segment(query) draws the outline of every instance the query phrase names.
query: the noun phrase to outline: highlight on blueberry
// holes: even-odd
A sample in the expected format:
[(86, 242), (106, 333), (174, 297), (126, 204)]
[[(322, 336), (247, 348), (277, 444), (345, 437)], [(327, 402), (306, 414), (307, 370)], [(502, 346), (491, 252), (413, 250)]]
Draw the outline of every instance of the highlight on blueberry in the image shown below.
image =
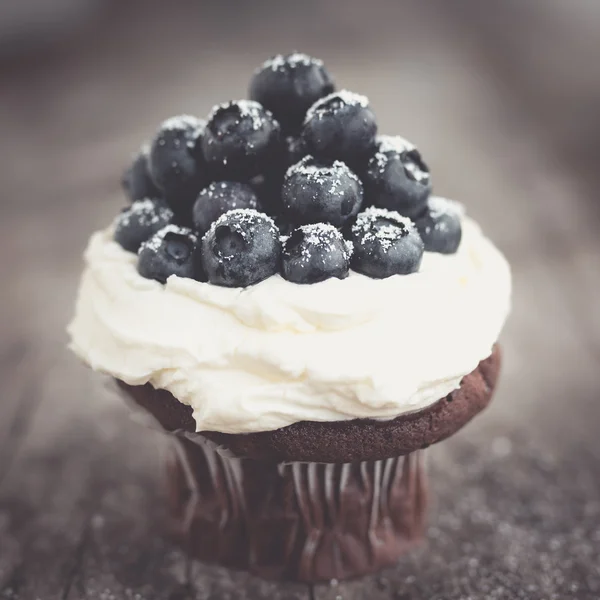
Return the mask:
[(149, 154), (149, 169), (151, 177), (175, 212), (183, 214), (187, 217), (193, 203), (200, 189), (208, 183), (207, 173), (200, 151), (200, 143), (204, 130), (205, 122), (187, 114), (166, 119), (161, 125), (152, 142)]
[(257, 102), (249, 100), (239, 100), (215, 106), (209, 116), (202, 143), (202, 147), (205, 160), (215, 174), (224, 179), (246, 180), (256, 175), (263, 174), (267, 171), (271, 163), (276, 160), (281, 150), (281, 127), (270, 112)]
[(344, 162), (321, 163), (311, 156), (306, 156), (298, 163), (289, 168), (285, 177), (281, 194), (283, 216), (293, 224), (305, 224), (323, 222), (329, 223), (340, 228), (360, 211), (363, 198), (363, 187), (359, 178)]
[(281, 254), (280, 233), (272, 219), (267, 215), (251, 209), (236, 209), (226, 213), (213, 223), (210, 229), (203, 237), (201, 251), (202, 263), (209, 282), (216, 285), (231, 287), (244, 287), (255, 284), (277, 273), (279, 269)]
[(462, 213), (462, 207), (459, 203), (440, 197), (431, 196), (428, 201), (425, 214), (416, 220), (415, 224), (424, 243), (425, 250), (445, 254), (452, 254), (457, 251), (461, 241), (462, 233), (461, 219)]
[(211, 184), (200, 192), (193, 207), (192, 216), (195, 231), (202, 237), (208, 230), (213, 222), (228, 211), (239, 208), (258, 209), (257, 197), (253, 189), (247, 184), (230, 181), (218, 181)]
[(149, 145), (145, 144), (134, 156), (132, 163), (124, 174), (121, 181), (122, 186), (131, 201), (140, 200), (146, 198), (157, 198), (162, 194), (154, 183), (150, 175), (148, 165)]
[(285, 56), (280, 54), (269, 59), (255, 72), (250, 85), (250, 97), (263, 105), (266, 109), (270, 110), (281, 125), (284, 133), (300, 133), (307, 110), (319, 99), (333, 92), (335, 88), (333, 80), (325, 68), (321, 60), (297, 52)]
[(424, 250), (424, 244), (411, 220), (395, 212), (383, 209), (370, 207), (358, 216), (355, 222), (350, 229), (349, 238), (353, 242), (354, 250), (352, 258), (352, 268), (358, 272), (373, 278), (385, 278), (398, 274), (409, 274), (419, 270)]
[(114, 238), (126, 251), (137, 252), (141, 244), (172, 221), (174, 214), (163, 200), (146, 198), (142, 200), (136, 200), (116, 218), (114, 226)]
[(194, 278), (197, 272), (194, 259), (194, 255), (198, 241), (197, 236), (189, 229), (170, 224), (163, 228), (147, 241), (142, 244), (138, 253), (137, 271), (143, 277), (164, 283), (172, 275), (189, 278)]
[(428, 167), (423, 161), (419, 152), (414, 145), (400, 137), (382, 135), (377, 138), (377, 149), (369, 161), (363, 177), (367, 202), (378, 207), (396, 211), (413, 219), (424, 213), (427, 199), (431, 191), (431, 181)]
[(373, 150), (377, 131), (376, 121), (367, 97), (344, 90), (339, 92), (335, 92), (319, 100), (308, 110), (304, 123), (302, 135), (308, 151), (317, 158), (323, 160), (340, 160), (357, 168)]
[(320, 282), (333, 277), (343, 279), (348, 276), (352, 251), (352, 245), (344, 239), (341, 233), (333, 225), (322, 223), (317, 223), (301, 226), (294, 230), (284, 243), (282, 254), (282, 275), (286, 280), (301, 284), (310, 284)]

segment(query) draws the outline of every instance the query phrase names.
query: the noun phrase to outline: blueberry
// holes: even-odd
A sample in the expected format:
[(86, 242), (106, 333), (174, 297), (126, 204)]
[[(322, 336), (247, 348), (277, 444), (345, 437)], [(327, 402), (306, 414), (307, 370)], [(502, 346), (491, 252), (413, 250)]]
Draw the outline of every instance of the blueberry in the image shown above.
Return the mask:
[(427, 199), (431, 191), (431, 181), (428, 167), (424, 163), (419, 152), (413, 145), (399, 137), (385, 136), (379, 136), (377, 140), (377, 147), (376, 151), (369, 161), (363, 177), (365, 188), (365, 196), (369, 204), (395, 211), (412, 219), (416, 218), (424, 212)]
[(281, 137), (280, 126), (271, 113), (255, 101), (241, 100), (216, 106), (210, 114), (202, 144), (204, 158), (213, 171), (225, 179), (245, 180), (259, 174), (265, 173), (281, 152)]
[(271, 111), (286, 133), (300, 133), (307, 110), (319, 99), (333, 92), (335, 88), (332, 78), (324, 67), (322, 61), (300, 53), (294, 53), (285, 56), (278, 55), (266, 61), (253, 77), (250, 86), (250, 97), (259, 102), (266, 108)]
[(202, 263), (210, 283), (228, 287), (245, 287), (259, 282), (277, 273), (280, 264), (281, 244), (278, 230), (271, 218), (264, 214), (252, 209), (236, 209), (226, 213), (214, 222), (202, 241)]
[(320, 160), (341, 160), (356, 168), (373, 150), (377, 129), (375, 117), (369, 106), (368, 99), (363, 96), (345, 90), (329, 95), (319, 100), (308, 110), (305, 120), (302, 135), (308, 151)]
[(458, 203), (439, 197), (429, 197), (425, 214), (416, 220), (415, 224), (424, 243), (425, 250), (445, 254), (452, 254), (456, 252), (460, 244), (462, 235), (461, 220), (462, 209)]
[(274, 217), (280, 217), (282, 212), (281, 203), (281, 194), (285, 174), (290, 166), (300, 161), (306, 154), (301, 138), (290, 137), (286, 138), (281, 154), (276, 162), (274, 162), (266, 175), (259, 175), (250, 180), (250, 184), (257, 196), (262, 209), (268, 214)]
[(296, 283), (307, 284), (316, 283), (334, 277), (341, 279), (348, 277), (352, 245), (344, 239), (341, 233), (330, 224), (318, 223), (302, 226), (294, 230), (284, 243), (282, 254), (282, 274), (285, 279)]
[(396, 212), (371, 207), (359, 215), (351, 228), (349, 236), (354, 245), (354, 252), (352, 258), (352, 268), (356, 271), (371, 277), (381, 279), (397, 274), (408, 274), (418, 271), (421, 262), (424, 249), (424, 245), (413, 223), (407, 218), (400, 215)]
[(151, 179), (148, 167), (148, 163), (149, 145), (144, 145), (134, 157), (131, 165), (124, 174), (121, 182), (124, 189), (131, 201), (140, 200), (146, 198), (158, 198), (161, 194), (159, 190)]
[(185, 115), (168, 119), (162, 123), (152, 142), (149, 155), (149, 170), (154, 181), (163, 193), (166, 199), (178, 216), (189, 218), (192, 205), (199, 191), (208, 183), (207, 170), (200, 151), (200, 146), (205, 126), (205, 122), (194, 117)]
[(283, 214), (293, 224), (303, 224), (325, 222), (341, 227), (359, 212), (363, 197), (363, 189), (359, 178), (341, 160), (326, 164), (318, 162), (311, 156), (307, 156), (298, 163), (289, 168), (285, 177), (281, 195)]
[(248, 183), (257, 198), (262, 211), (273, 217), (280, 213), (281, 179), (280, 177), (259, 175), (252, 178)]
[(257, 195), (248, 184), (228, 181), (220, 181), (211, 184), (200, 192), (193, 208), (193, 218), (194, 228), (200, 236), (204, 235), (214, 221), (228, 211), (239, 208), (245, 208), (258, 209)]
[(287, 221), (280, 217), (274, 219), (276, 225), (280, 232), (280, 237), (282, 244), (290, 237), (293, 232), (296, 228), (296, 226), (291, 224)]
[(115, 221), (114, 238), (124, 249), (133, 252), (137, 252), (141, 244), (173, 220), (173, 212), (162, 200), (148, 199), (137, 200), (120, 214)]
[(158, 231), (155, 235), (141, 245), (138, 255), (137, 271), (143, 277), (165, 283), (169, 276), (174, 275), (181, 277), (194, 278), (198, 273), (194, 258), (195, 250), (198, 242), (197, 237), (191, 230), (171, 224)]
[(297, 163), (308, 154), (303, 139), (300, 137), (288, 136), (285, 140), (285, 145), (283, 154), (284, 156), (284, 161), (286, 170), (292, 165)]

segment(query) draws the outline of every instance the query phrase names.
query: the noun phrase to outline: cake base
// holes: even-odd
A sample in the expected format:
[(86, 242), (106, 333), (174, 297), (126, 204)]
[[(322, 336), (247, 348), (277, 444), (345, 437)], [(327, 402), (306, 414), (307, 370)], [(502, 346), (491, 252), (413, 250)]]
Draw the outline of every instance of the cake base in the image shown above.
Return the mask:
[(190, 555), (204, 562), (244, 570), (263, 578), (311, 583), (352, 578), (377, 571), (396, 562), (423, 535), (427, 498), (423, 451), (379, 461), (338, 464), (304, 463), (279, 464), (269, 461), (236, 458), (224, 455), (212, 443), (175, 436), (176, 447), (168, 467), (168, 480), (171, 532)]
[(427, 489), (423, 458), (424, 448), (455, 433), (490, 403), (500, 367), (500, 351), (496, 345), (491, 355), (462, 380), (459, 388), (430, 407), (389, 420), (360, 419), (337, 422), (300, 422), (278, 430), (244, 434), (227, 434), (216, 432), (196, 432), (190, 407), (179, 402), (167, 391), (154, 389), (151, 385), (133, 386), (118, 382), (126, 394), (155, 417), (165, 430), (173, 432), (175, 451), (169, 464), (168, 480), (171, 532), (187, 552), (201, 561), (247, 571), (263, 578), (308, 582), (349, 579), (377, 571), (394, 563), (422, 536), (427, 502)]

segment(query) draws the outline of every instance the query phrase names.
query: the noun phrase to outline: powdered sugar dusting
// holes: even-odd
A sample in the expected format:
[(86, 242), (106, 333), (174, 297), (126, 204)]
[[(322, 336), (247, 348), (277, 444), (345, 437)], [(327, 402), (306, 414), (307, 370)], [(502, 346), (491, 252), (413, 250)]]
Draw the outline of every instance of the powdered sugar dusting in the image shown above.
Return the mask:
[(141, 253), (142, 249), (147, 249), (153, 252), (158, 252), (165, 237), (169, 234), (174, 234), (183, 236), (190, 239), (195, 245), (197, 242), (197, 236), (188, 228), (178, 226), (170, 223), (159, 231), (147, 241), (142, 244), (137, 254)]
[(374, 156), (375, 163), (379, 172), (383, 174), (384, 171), (389, 162), (395, 157), (404, 155), (406, 152), (414, 150), (415, 146), (400, 136), (394, 136), (382, 135), (377, 138), (378, 149)]
[(194, 129), (201, 128), (203, 122), (196, 117), (188, 114), (183, 114), (171, 117), (162, 122), (160, 129), (166, 131)]
[(389, 164), (390, 158), (387, 153), (381, 151), (377, 151), (373, 157), (379, 173), (383, 174), (387, 165)]
[(147, 198), (146, 199), (138, 200), (132, 203), (131, 207), (116, 217), (116, 223), (127, 228), (130, 224), (133, 217), (140, 225), (149, 227), (160, 222), (166, 222), (173, 218), (173, 211), (165, 205), (160, 204), (151, 199)]
[(213, 182), (206, 188), (200, 193), (210, 199), (221, 196), (224, 190), (227, 190), (229, 186), (228, 182), (224, 181), (220, 182)]
[(405, 172), (408, 177), (421, 184), (426, 185), (430, 182), (430, 177), (429, 170), (422, 160), (419, 151), (415, 149), (405, 153), (402, 160)]
[(210, 111), (208, 119), (212, 120), (218, 111), (225, 110), (235, 107), (238, 108), (240, 120), (245, 119), (250, 119), (253, 131), (259, 131), (265, 126), (265, 118), (273, 119), (272, 113), (257, 102), (252, 100), (241, 99), (243, 100), (232, 101), (215, 105)]
[(257, 203), (256, 198), (252, 190), (243, 190), (246, 185), (237, 182), (225, 181), (218, 181), (210, 184), (200, 192), (199, 197), (209, 201), (226, 201), (231, 210), (239, 208), (239, 200), (243, 198), (242, 207), (249, 208), (257, 208)]
[(308, 243), (314, 246), (321, 248), (326, 252), (330, 252), (334, 251), (337, 244), (341, 242), (342, 250), (347, 261), (351, 256), (353, 249), (350, 252), (346, 243), (341, 234), (333, 225), (325, 223), (317, 223), (303, 226), (302, 229), (305, 234), (305, 238)]
[(415, 145), (401, 136), (381, 135), (377, 137), (377, 142), (380, 152), (396, 152), (399, 154), (416, 149)]
[(398, 212), (379, 208), (371, 207), (359, 214), (355, 223), (352, 227), (352, 233), (356, 237), (359, 244), (364, 245), (376, 241), (382, 249), (386, 251), (398, 240), (406, 236), (410, 231), (414, 230), (414, 224), (410, 219), (399, 214)]
[(461, 220), (464, 215), (464, 208), (461, 203), (441, 197), (431, 196), (427, 202), (427, 212), (423, 218), (418, 221), (417, 226), (422, 236), (428, 236), (434, 232), (438, 232), (442, 234), (447, 234), (456, 228), (460, 228), (460, 223), (455, 224)]
[(457, 201), (437, 196), (430, 196), (427, 202), (429, 212), (434, 219), (436, 219), (449, 212), (453, 212), (462, 217), (465, 213), (465, 208), (463, 204)]
[(254, 209), (248, 208), (237, 208), (229, 211), (220, 216), (217, 220), (213, 222), (210, 228), (203, 237), (203, 239), (214, 236), (216, 230), (219, 226), (226, 225), (232, 228), (246, 240), (250, 228), (260, 222), (267, 223), (273, 234), (279, 236), (279, 230), (271, 217)]
[(416, 147), (410, 142), (399, 136), (392, 136), (382, 135), (377, 138), (378, 149), (373, 158), (377, 168), (382, 175), (389, 162), (399, 158), (407, 176), (418, 183), (426, 185), (430, 179), (430, 175), (426, 166), (423, 162), (420, 154)]
[(254, 130), (260, 130), (264, 124), (264, 114), (268, 112), (269, 116), (271, 113), (267, 111), (257, 102), (249, 100), (241, 100), (237, 102), (240, 109), (240, 115), (243, 117), (250, 117), (252, 120), (252, 125)]
[(344, 243), (346, 247), (346, 252), (349, 260), (351, 258), (354, 253), (354, 247), (353, 243), (349, 240), (344, 240)]
[(333, 114), (336, 114), (336, 112), (346, 106), (359, 106), (365, 108), (369, 107), (369, 101), (367, 97), (345, 89), (340, 91), (334, 92), (322, 98), (313, 104), (307, 111), (304, 124), (314, 118), (321, 118), (332, 109), (329, 104), (337, 100), (339, 106), (333, 107)]
[(188, 114), (183, 114), (171, 117), (162, 122), (156, 140), (159, 146), (164, 146), (166, 142), (164, 134), (167, 132), (184, 132), (183, 140), (177, 136), (171, 141), (175, 146), (179, 147), (184, 139), (188, 149), (195, 149), (199, 137), (204, 133), (206, 122), (203, 120)]
[(295, 52), (293, 54), (287, 55), (278, 54), (266, 60), (257, 71), (269, 69), (274, 71), (283, 70), (288, 66), (295, 67), (300, 65), (305, 66), (313, 66), (322, 67), (324, 62), (303, 53)]
[(358, 177), (344, 162), (337, 160), (330, 164), (326, 165), (318, 163), (310, 154), (295, 164), (289, 167), (286, 173), (286, 179), (295, 175), (300, 174), (311, 182), (322, 186), (331, 184), (331, 193), (342, 192), (342, 177), (349, 177), (362, 187), (362, 183)]
[[(317, 252), (324, 255), (331, 254), (341, 251), (343, 256), (344, 260), (349, 261), (353, 252), (353, 245), (345, 240), (340, 232), (333, 225), (325, 223), (317, 223), (300, 226), (297, 231), (301, 231), (303, 235), (302, 242), (299, 248), (300, 252), (299, 257), (299, 266), (308, 266), (314, 253)], [(285, 241), (289, 243), (294, 243), (294, 233)], [(292, 248), (285, 248), (285, 251), (290, 252)], [(298, 245), (293, 248), (298, 251)]]

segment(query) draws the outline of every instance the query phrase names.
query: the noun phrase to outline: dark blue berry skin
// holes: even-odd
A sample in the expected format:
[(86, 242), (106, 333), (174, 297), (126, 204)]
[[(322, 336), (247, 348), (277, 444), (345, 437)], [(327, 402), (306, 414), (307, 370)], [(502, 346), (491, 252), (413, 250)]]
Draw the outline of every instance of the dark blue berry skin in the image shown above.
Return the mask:
[(424, 243), (425, 250), (445, 254), (452, 254), (457, 251), (462, 238), (461, 211), (455, 202), (440, 197), (429, 197), (425, 214), (416, 220), (415, 224)]
[(259, 203), (263, 211), (273, 217), (280, 217), (282, 213), (281, 195), (284, 178), (287, 171), (290, 166), (300, 161), (306, 154), (301, 138), (287, 137), (284, 142), (281, 154), (277, 159), (270, 167), (266, 175), (260, 175), (251, 179), (249, 183), (257, 195)]
[(300, 137), (288, 136), (285, 141), (284, 154), (283, 153), (285, 170), (291, 166), (297, 163), (308, 154), (303, 139)]
[(277, 273), (279, 269), (281, 254), (281, 244), (279, 231), (270, 217), (252, 209), (236, 209), (225, 214), (215, 221), (202, 240), (202, 263), (209, 282), (216, 285), (228, 287), (246, 287), (257, 283)]
[(141, 246), (138, 255), (137, 271), (143, 277), (165, 283), (168, 277), (172, 275), (194, 279), (198, 271), (194, 257), (198, 241), (196, 236), (191, 230), (173, 225), (167, 225)]
[(302, 136), (308, 152), (318, 159), (326, 161), (340, 160), (354, 168), (358, 168), (373, 151), (377, 130), (377, 126), (375, 117), (369, 106), (367, 98), (344, 90), (325, 97), (315, 103), (307, 113), (303, 128)]
[(195, 230), (201, 238), (219, 217), (230, 210), (241, 208), (258, 209), (258, 201), (255, 193), (249, 185), (238, 182), (220, 181), (211, 184), (200, 192), (193, 208), (193, 221)]
[(409, 219), (394, 212), (381, 209), (369, 208), (358, 216), (356, 221), (350, 230), (349, 237), (353, 244), (354, 250), (351, 263), (354, 270), (370, 277), (380, 279), (399, 274), (409, 274), (419, 270), (424, 250), (424, 245), (414, 225)]
[(282, 254), (282, 275), (286, 280), (301, 284), (310, 284), (320, 282), (330, 278), (336, 278), (343, 279), (347, 277), (350, 268), (351, 246), (337, 229), (331, 225), (322, 223), (304, 225), (294, 230), (284, 244)]
[(201, 150), (201, 142), (206, 122), (186, 115), (164, 120), (152, 142), (149, 155), (149, 168), (151, 177), (177, 215), (182, 221), (189, 221), (191, 209), (199, 191), (206, 186), (209, 180), (206, 166), (203, 161)]
[(121, 183), (127, 195), (132, 202), (146, 198), (157, 198), (161, 196), (161, 193), (151, 178), (148, 167), (148, 162), (149, 146), (143, 146), (134, 157), (133, 162), (124, 174)]
[(279, 230), (283, 242), (285, 237), (286, 238), (290, 236), (297, 227), (291, 224), (287, 221), (281, 217), (274, 218), (275, 223)]
[(259, 174), (265, 174), (281, 152), (282, 142), (280, 126), (271, 113), (255, 101), (240, 100), (215, 107), (209, 117), (202, 143), (204, 158), (213, 173), (222, 179), (245, 181)]
[(164, 227), (173, 221), (173, 212), (162, 200), (150, 199), (143, 199), (134, 202), (118, 216), (115, 222), (114, 238), (126, 251), (137, 252), (141, 244)]
[(293, 224), (305, 224), (323, 222), (329, 223), (340, 228), (360, 211), (363, 198), (362, 183), (346, 164), (339, 161), (327, 164), (320, 163), (311, 156), (307, 156), (290, 168), (285, 177), (281, 195), (283, 216)]
[(250, 180), (248, 184), (252, 189), (257, 198), (262, 211), (270, 216), (274, 217), (280, 213), (282, 177), (258, 175)]
[(319, 99), (333, 92), (335, 88), (334, 82), (320, 60), (298, 53), (294, 53), (286, 56), (278, 55), (266, 61), (263, 65), (254, 75), (251, 82), (249, 91), (251, 99), (256, 100), (273, 113), (274, 117), (278, 120), (284, 132), (295, 134), (300, 133), (307, 110)]
[(427, 199), (432, 189), (429, 169), (423, 161), (419, 152), (413, 145), (400, 138), (388, 136), (380, 136), (377, 141), (377, 149), (369, 161), (363, 176), (366, 200), (368, 204), (398, 212), (414, 220), (424, 213)]

